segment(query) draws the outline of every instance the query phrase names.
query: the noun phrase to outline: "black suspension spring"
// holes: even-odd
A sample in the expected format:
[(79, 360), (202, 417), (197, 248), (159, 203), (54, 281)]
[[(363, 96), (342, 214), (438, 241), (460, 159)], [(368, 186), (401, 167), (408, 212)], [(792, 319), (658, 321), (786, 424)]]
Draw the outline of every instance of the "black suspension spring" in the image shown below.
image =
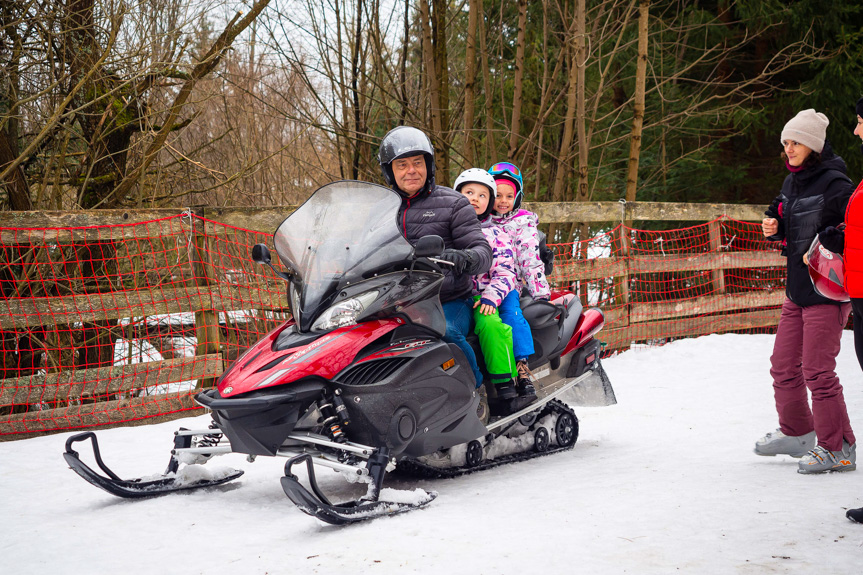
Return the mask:
[(332, 399), (327, 397), (325, 392), (318, 401), (317, 405), (322, 417), (321, 423), (325, 431), (332, 441), (339, 443), (344, 443), (348, 441), (347, 437), (342, 428), (342, 423)]
[[(197, 447), (214, 447), (218, 445), (222, 436), (221, 434), (205, 434), (197, 440)], [(214, 422), (209, 425), (209, 429), (219, 429), (217, 425)]]

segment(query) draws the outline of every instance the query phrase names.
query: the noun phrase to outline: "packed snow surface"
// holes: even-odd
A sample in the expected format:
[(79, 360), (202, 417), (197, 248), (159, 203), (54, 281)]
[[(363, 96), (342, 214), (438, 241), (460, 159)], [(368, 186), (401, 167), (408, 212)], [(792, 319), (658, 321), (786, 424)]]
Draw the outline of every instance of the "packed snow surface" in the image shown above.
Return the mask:
[[(439, 497), (420, 510), (345, 527), (330, 527), (302, 513), (285, 497), (279, 482), (285, 460), (261, 457), (249, 464), (241, 454), (214, 458), (205, 467), (231, 466), (247, 471), (240, 479), (218, 487), (135, 501), (118, 499), (82, 481), (61, 458), (67, 434), (0, 443), (0, 550), (4, 572), (39, 574), (246, 574), (317, 573), (574, 574), (713, 574), (810, 573), (855, 574), (863, 573), (863, 527), (844, 518), (846, 508), (863, 506), (863, 468), (853, 472), (813, 476), (798, 475), (796, 461), (789, 457), (757, 457), (752, 451), (754, 441), (777, 426), (768, 371), (772, 335), (715, 335), (629, 351), (604, 361), (620, 404), (601, 408), (574, 407), (580, 419), (580, 435), (574, 450), (447, 480), (410, 480), (392, 477), (384, 485), (408, 500), (435, 491)], [(104, 461), (121, 477), (132, 478), (162, 472), (168, 461), (174, 428), (206, 428), (207, 416), (163, 424), (98, 431)], [(846, 331), (838, 368), (853, 425), (863, 438), (863, 376), (854, 356), (852, 334)], [(339, 472), (319, 470), (318, 482), (333, 501), (361, 496), (367, 485), (347, 483)]]

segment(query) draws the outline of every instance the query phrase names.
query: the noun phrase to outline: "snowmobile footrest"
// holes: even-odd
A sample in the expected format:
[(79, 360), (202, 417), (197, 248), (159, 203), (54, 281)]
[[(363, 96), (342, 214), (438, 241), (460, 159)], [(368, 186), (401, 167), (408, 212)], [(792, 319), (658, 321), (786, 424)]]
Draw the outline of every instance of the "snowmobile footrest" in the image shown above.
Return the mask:
[[(358, 500), (332, 505), (320, 490), (317, 484), (312, 459), (309, 454), (302, 454), (290, 459), (285, 466), (285, 475), (281, 479), (281, 485), (288, 498), (304, 512), (327, 523), (335, 525), (343, 525), (367, 520), (386, 515), (392, 515), (405, 512), (425, 506), (437, 496), (435, 492), (427, 493), (427, 497), (419, 501), (407, 503), (406, 502), (370, 501)], [(290, 469), (295, 463), (306, 462), (310, 486), (314, 494), (301, 485), (297, 476), (290, 473)]]
[[(176, 459), (172, 457), (169, 467), (169, 472), (155, 479), (139, 479), (123, 480), (107, 467), (102, 460), (96, 436), (93, 432), (86, 432), (71, 436), (66, 443), (66, 449), (63, 455), (69, 467), (89, 483), (119, 497), (128, 498), (139, 498), (156, 496), (182, 490), (194, 489), (218, 485), (235, 479), (243, 474), (243, 470), (233, 470), (226, 475), (211, 479), (201, 479), (189, 482), (178, 482), (174, 472), (177, 468)], [(98, 466), (107, 476), (100, 475), (80, 460), (79, 455), (72, 447), (76, 442), (91, 440), (94, 457)]]

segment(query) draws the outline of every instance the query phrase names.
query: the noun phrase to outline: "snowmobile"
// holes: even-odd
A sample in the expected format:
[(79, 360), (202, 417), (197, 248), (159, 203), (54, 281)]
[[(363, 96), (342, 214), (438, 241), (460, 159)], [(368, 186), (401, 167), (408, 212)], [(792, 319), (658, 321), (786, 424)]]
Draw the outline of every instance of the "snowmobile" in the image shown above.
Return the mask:
[[(617, 401), (601, 363), (601, 343), (594, 337), (605, 324), (599, 309), (584, 309), (573, 293), (556, 293), (550, 302), (523, 299), (523, 313), (531, 325), (536, 353), (529, 359), (538, 398), (504, 416), (489, 417), (487, 404), (495, 401), (494, 389), (478, 388), (462, 350), (441, 340), (446, 328), (439, 292), (443, 277), (443, 239), (432, 235), (410, 244), (398, 225), (401, 197), (391, 189), (365, 182), (339, 181), (320, 188), (278, 227), (273, 242), (284, 271), (274, 268), (268, 247), (260, 243), (251, 250), (253, 259), (287, 281), (292, 317), (248, 349), (219, 377), (216, 387), (199, 392), (194, 399), (212, 412), (209, 429), (176, 431), (168, 469), (160, 476), (123, 481), (103, 463), (94, 432), (72, 435), (66, 442), (65, 460), (83, 479), (119, 497), (137, 498), (221, 484), (241, 476), (242, 470), (204, 473), (200, 464), (219, 454), (287, 457), (281, 484), (286, 495), (304, 512), (331, 524), (343, 524), (416, 509), (435, 499), (435, 492), (382, 489), (384, 478), (391, 471), (427, 477), (447, 477), (573, 448), (580, 427), (574, 411), (560, 399), (566, 393), (581, 404), (609, 405)], [(367, 493), (357, 500), (332, 504), (317, 484), (315, 467), (330, 468), (343, 473), (347, 480), (367, 482)], [(91, 440), (94, 459), (104, 476), (82, 462), (74, 444)], [(292, 468), (306, 465), (309, 488), (303, 486)]]

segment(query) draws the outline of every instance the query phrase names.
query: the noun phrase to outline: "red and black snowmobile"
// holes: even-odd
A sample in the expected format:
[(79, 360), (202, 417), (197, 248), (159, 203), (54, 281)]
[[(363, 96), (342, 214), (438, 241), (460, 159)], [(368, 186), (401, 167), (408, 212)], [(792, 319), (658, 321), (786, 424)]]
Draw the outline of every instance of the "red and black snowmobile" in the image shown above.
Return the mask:
[[(274, 236), (275, 248), (286, 272), (274, 269), (266, 245), (254, 246), (253, 259), (287, 280), (293, 318), (250, 347), (219, 379), (217, 387), (197, 394), (196, 401), (213, 412), (210, 429), (177, 431), (167, 472), (153, 479), (122, 480), (103, 464), (93, 432), (70, 436), (64, 456), (71, 468), (89, 482), (121, 497), (143, 497), (224, 483), (243, 474), (238, 469), (216, 474), (185, 472), (213, 456), (227, 453), (287, 457), (282, 485), (289, 498), (303, 511), (328, 523), (341, 524), (404, 511), (428, 504), (436, 495), (417, 490), (410, 495), (382, 487), (386, 473), (395, 470), (425, 476), (450, 476), (572, 448), (578, 437), (578, 418), (560, 398), (564, 394), (585, 404), (604, 405), (615, 403), (614, 393), (601, 365), (601, 343), (593, 337), (605, 324), (599, 309), (583, 310), (578, 298), (569, 293), (557, 293), (551, 303), (525, 299), (521, 304), (532, 329), (536, 352), (529, 360), (538, 399), (507, 416), (488, 419), (484, 398), (460, 348), (442, 340), (446, 325), (438, 293), (444, 276), (435, 257), (445, 249), (441, 238), (429, 235), (411, 246), (396, 223), (402, 198), (388, 188), (363, 182), (343, 181), (322, 187), (280, 225)], [(331, 468), (369, 484), (366, 496), (340, 505), (330, 502), (316, 483), (315, 465)], [(81, 461), (73, 444), (91, 439), (96, 463), (106, 475), (100, 475)], [(306, 464), (310, 489), (303, 486), (291, 468)]]

